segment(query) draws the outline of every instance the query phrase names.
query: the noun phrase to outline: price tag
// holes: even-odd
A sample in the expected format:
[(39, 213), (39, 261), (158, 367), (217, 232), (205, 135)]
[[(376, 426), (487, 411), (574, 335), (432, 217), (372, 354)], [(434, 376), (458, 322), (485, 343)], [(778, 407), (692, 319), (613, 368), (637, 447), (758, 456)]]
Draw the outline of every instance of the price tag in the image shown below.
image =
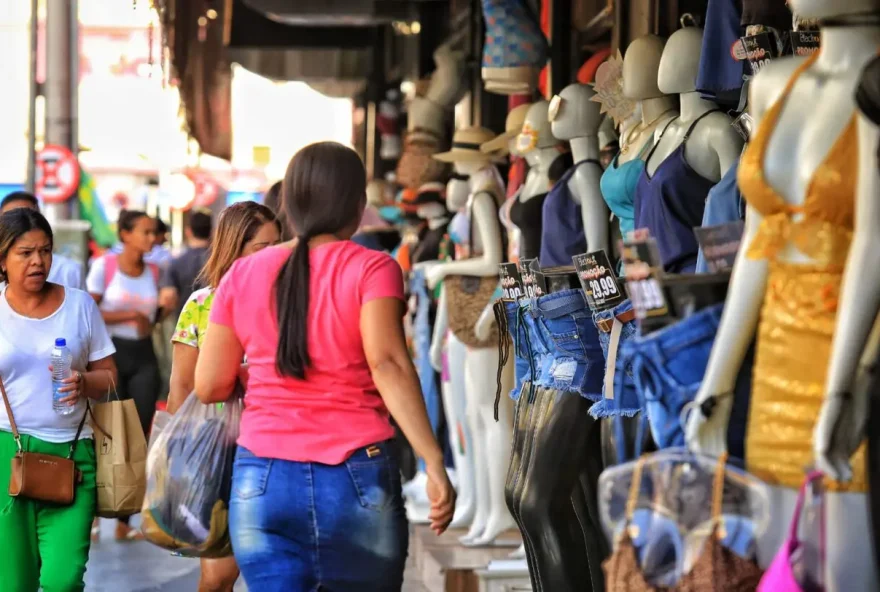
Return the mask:
[(639, 234), (622, 243), (621, 250), (626, 279), (627, 291), (638, 319), (643, 319), (668, 315), (668, 307), (659, 278), (662, 272), (662, 265), (655, 239)]
[(502, 300), (510, 302), (519, 300), (524, 297), (524, 290), (520, 274), (516, 263), (505, 263), (500, 265), (499, 274), (500, 282), (502, 293)]
[(708, 269), (713, 273), (726, 271), (732, 268), (738, 252), (744, 229), (744, 221), (736, 221), (724, 224), (706, 227), (699, 227), (694, 229), (697, 240), (703, 253)]
[(777, 58), (779, 54), (778, 46), (774, 36), (768, 32), (764, 32), (756, 35), (747, 36), (742, 38), (747, 60), (751, 66), (752, 74), (755, 75), (771, 60)]
[(574, 256), (572, 260), (586, 298), (591, 310), (598, 311), (609, 309), (623, 302), (624, 297), (607, 254), (603, 249), (595, 252)]
[(790, 38), (793, 56), (809, 56), (817, 52), (820, 46), (820, 31), (791, 31)]
[(547, 291), (544, 274), (540, 272), (540, 267), (537, 258), (520, 260), (518, 269), (522, 284), (524, 295), (530, 298), (536, 298), (545, 295)]

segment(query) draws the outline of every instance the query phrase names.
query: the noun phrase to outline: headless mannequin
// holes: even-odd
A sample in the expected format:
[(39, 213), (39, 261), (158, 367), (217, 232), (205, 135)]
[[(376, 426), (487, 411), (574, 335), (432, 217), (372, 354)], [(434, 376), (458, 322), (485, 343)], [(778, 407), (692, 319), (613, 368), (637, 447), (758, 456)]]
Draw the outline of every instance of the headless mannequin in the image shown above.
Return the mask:
[(568, 141), (570, 144), (576, 168), (568, 183), (571, 196), (580, 206), (587, 244), (587, 252), (603, 249), (609, 252), (609, 213), (600, 189), (602, 170), (597, 164), (583, 161), (599, 161), (599, 150), (598, 133), (602, 118), (600, 114), (600, 104), (592, 100), (596, 93), (589, 86), (578, 84), (572, 84), (563, 89), (560, 94), (563, 103), (559, 113), (551, 123), (552, 134), (558, 139)]
[[(823, 30), (819, 58), (798, 78), (770, 136), (764, 163), (765, 179), (790, 206), (802, 206), (808, 184), (853, 115), (853, 93), (863, 65), (876, 56), (880, 41), (880, 27), (830, 27)], [(873, 233), (878, 185), (876, 163), (877, 132), (859, 125), (860, 165), (856, 220), (860, 220), (850, 255), (841, 298), (830, 367), (826, 382), (829, 394), (846, 391), (874, 320), (878, 290), (877, 268), (870, 265), (876, 256)], [(704, 402), (716, 393), (729, 392), (758, 324), (768, 282), (768, 261), (748, 258), (741, 252), (735, 267), (722, 320), (697, 402)], [(880, 589), (872, 551), (867, 495), (860, 493), (831, 493), (827, 494), (825, 589), (858, 592)], [(826, 445), (836, 423), (841, 434), (860, 434), (865, 414), (853, 414), (828, 397), (815, 428), (814, 445), (825, 450), (815, 460), (831, 478), (849, 478), (848, 451)], [(717, 404), (707, 420), (699, 411), (691, 414), (687, 427), (688, 444), (694, 450), (714, 455), (723, 453), (730, 410), (730, 397), (716, 398)], [(770, 63), (751, 83), (749, 101), (756, 124), (777, 100), (802, 59), (785, 59)], [(779, 547), (787, 522), (792, 515), (797, 491), (788, 488), (771, 487), (771, 523), (758, 544), (759, 560), (764, 567)], [(791, 0), (792, 10), (807, 19), (880, 11), (878, 0)], [(757, 232), (762, 216), (749, 206), (741, 250), (747, 249)], [(815, 261), (787, 242), (777, 257), (782, 262), (811, 265)], [(853, 438), (840, 438), (848, 444)]]
[[(491, 545), (500, 534), (515, 526), (505, 503), (504, 491), (507, 463), (511, 442), (511, 419), (509, 406), (503, 404), (499, 409), (499, 422), (494, 420), (494, 397), (499, 360), (497, 348), (493, 346), (481, 348), (468, 347), (464, 367), (467, 402), (467, 415), (473, 439), (472, 447), (475, 463), (477, 504), (474, 519), (468, 532), (461, 540), (464, 545)], [(441, 263), (427, 272), (428, 283), (432, 288), (448, 275), (470, 275), (480, 277), (493, 277), (498, 275), (498, 267), (503, 260), (500, 222), (498, 218), (498, 204), (488, 193), (476, 191), (485, 186), (488, 178), (499, 184), (497, 171), (488, 159), (483, 161), (455, 162), (454, 167), (457, 173), (468, 176), (471, 190), (473, 244), (470, 251), (481, 255), (458, 261)], [(509, 376), (505, 388), (509, 391), (512, 387)]]
[(618, 165), (644, 156), (646, 144), (653, 143), (655, 130), (664, 126), (669, 120), (678, 115), (676, 97), (667, 95), (659, 89), (657, 75), (665, 43), (664, 39), (654, 35), (648, 35), (635, 39), (629, 46), (624, 57), (622, 72), (624, 97), (637, 101), (637, 108), (641, 113), (641, 126), (623, 129), (620, 140), (622, 150), (618, 158)]
[[(702, 28), (688, 27), (676, 31), (666, 43), (658, 70), (658, 88), (666, 94), (678, 94), (680, 99), (680, 117), (669, 125), (664, 134), (660, 129), (656, 131), (658, 146), (647, 165), (648, 175), (653, 176), (660, 164), (682, 144), (689, 129), (700, 116), (719, 108), (714, 103), (704, 100), (696, 89), (696, 79), (699, 67), (702, 44)], [(743, 140), (731, 126), (731, 120), (722, 110), (704, 117), (693, 130), (685, 147), (685, 158), (692, 169), (707, 180), (717, 182), (738, 159), (742, 150)]]
[[(449, 435), (458, 481), (456, 510), (450, 528), (465, 528), (470, 526), (474, 518), (476, 507), (475, 478), (475, 461), (472, 435), (466, 413), (466, 401), (464, 371), (467, 347), (449, 331), (445, 291), (441, 288), (431, 345), (431, 361), (436, 371), (443, 373), (443, 355), (445, 346), (447, 377), (442, 382), (441, 388)], [(464, 210), (470, 193), (470, 188), (467, 181), (452, 179), (447, 183), (447, 208), (454, 212)], [(485, 334), (477, 334), (482, 339), (490, 333), (488, 328)]]

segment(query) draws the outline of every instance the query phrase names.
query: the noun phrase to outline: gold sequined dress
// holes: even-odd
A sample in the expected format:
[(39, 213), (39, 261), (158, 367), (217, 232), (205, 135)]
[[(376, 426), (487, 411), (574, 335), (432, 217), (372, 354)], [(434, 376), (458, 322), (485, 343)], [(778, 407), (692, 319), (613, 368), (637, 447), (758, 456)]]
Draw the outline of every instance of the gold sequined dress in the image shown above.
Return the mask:
[[(743, 155), (738, 175), (739, 186), (747, 202), (763, 216), (758, 232), (747, 252), (748, 258), (769, 260), (769, 276), (759, 324), (746, 445), (747, 470), (770, 484), (796, 488), (803, 482), (806, 468), (813, 464), (813, 431), (823, 403), (843, 270), (852, 238), (858, 158), (855, 115), (851, 120), (813, 175), (802, 206), (790, 206), (767, 182), (762, 171), (767, 146), (780, 114), (796, 80), (812, 63), (818, 53), (797, 69), (780, 98), (768, 111)], [(863, 445), (852, 460), (854, 479), (848, 484), (828, 482), (835, 491), (866, 491)], [(776, 256), (789, 242), (812, 259), (814, 264), (798, 264), (781, 261)]]

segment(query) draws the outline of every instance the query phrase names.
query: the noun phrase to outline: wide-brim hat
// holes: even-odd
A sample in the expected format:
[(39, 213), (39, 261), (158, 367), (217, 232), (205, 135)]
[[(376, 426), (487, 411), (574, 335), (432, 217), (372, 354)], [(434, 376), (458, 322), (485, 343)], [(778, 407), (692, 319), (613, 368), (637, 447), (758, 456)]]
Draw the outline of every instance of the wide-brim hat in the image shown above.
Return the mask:
[(501, 156), (506, 156), (509, 152), (509, 141), (515, 138), (521, 131), (531, 104), (527, 103), (516, 107), (508, 113), (505, 125), (505, 132), (488, 141), (481, 145), (480, 150), (485, 153), (492, 153)]
[(433, 158), (438, 161), (450, 163), (459, 162), (472, 162), (479, 161), (492, 162), (492, 155), (480, 151), (481, 145), (493, 139), (495, 135), (491, 130), (481, 127), (470, 127), (458, 130), (454, 133), (451, 149), (446, 152), (434, 154)]

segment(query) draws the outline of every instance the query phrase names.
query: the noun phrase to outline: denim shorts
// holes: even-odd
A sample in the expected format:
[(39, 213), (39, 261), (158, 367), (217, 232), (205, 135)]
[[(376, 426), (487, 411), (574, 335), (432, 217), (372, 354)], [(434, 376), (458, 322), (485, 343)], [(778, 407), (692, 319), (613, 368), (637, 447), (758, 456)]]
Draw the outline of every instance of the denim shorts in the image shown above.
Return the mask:
[(408, 526), (402, 498), (399, 469), (390, 442), (381, 442), (354, 452), (350, 458), (338, 465), (290, 461), (259, 457), (239, 445), (235, 460), (230, 501), (229, 527), (236, 560), (249, 590), (265, 592), (314, 591), (320, 589), (382, 592), (401, 589), (408, 547)]
[[(646, 408), (651, 432), (659, 449), (685, 445), (684, 427), (681, 423), (681, 414), (686, 405), (694, 400), (703, 380), (722, 314), (723, 303), (702, 310), (679, 322), (649, 335), (637, 338), (627, 343), (627, 349), (631, 349), (634, 374), (637, 388)], [(734, 408), (728, 432), (732, 456), (740, 458), (739, 449), (744, 437), (746, 412), (742, 413), (741, 402), (748, 399), (751, 371), (751, 358), (743, 364), (737, 383)]]
[[(637, 336), (638, 332), (638, 327), (635, 319), (622, 324), (615, 364), (615, 370), (613, 391), (614, 396), (613, 400), (604, 399), (590, 409), (590, 414), (597, 418), (618, 416), (633, 417), (641, 410), (641, 404), (637, 393), (633, 376), (632, 361), (627, 355), (628, 351), (623, 345)], [(593, 322), (597, 329), (599, 339), (606, 362), (606, 373), (611, 335), (598, 329), (600, 323), (613, 321), (617, 317), (625, 314), (632, 310), (632, 304), (630, 300), (626, 300), (612, 309), (597, 312), (593, 314)]]
[(532, 359), (529, 353), (529, 346), (527, 342), (527, 328), (524, 316), (527, 309), (517, 301), (504, 302), (508, 330), (511, 340), (511, 352), (514, 357), (515, 365), (515, 384), (510, 396), (514, 401), (518, 400), (524, 382), (530, 382), (532, 378)]
[(597, 330), (593, 324), (590, 311), (581, 290), (572, 289), (550, 294), (536, 299), (532, 299), (529, 312), (534, 319), (536, 329), (550, 349), (548, 358), (542, 365), (538, 385), (565, 391), (573, 391), (590, 400), (597, 401), (601, 400), (604, 377), (604, 360)]

